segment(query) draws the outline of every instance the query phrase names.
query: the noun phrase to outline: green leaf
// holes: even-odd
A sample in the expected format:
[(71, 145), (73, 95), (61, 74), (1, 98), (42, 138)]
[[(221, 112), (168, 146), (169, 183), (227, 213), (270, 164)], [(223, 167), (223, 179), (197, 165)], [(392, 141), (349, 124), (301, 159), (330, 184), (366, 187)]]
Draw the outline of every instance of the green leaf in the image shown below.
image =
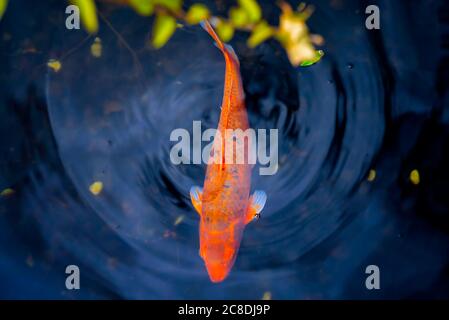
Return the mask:
[(1, 20), (6, 10), (8, 4), (8, 0), (0, 0), (0, 20)]
[(250, 21), (247, 11), (240, 7), (232, 7), (229, 12), (229, 15), (230, 19), (234, 26), (239, 27), (241, 27), (248, 24)]
[(322, 50), (318, 50), (317, 52), (316, 50), (316, 55), (313, 59), (305, 61), (304, 61), (299, 65), (303, 67), (310, 66), (318, 62), (324, 56), (324, 52)]
[(252, 48), (255, 47), (269, 38), (274, 34), (274, 30), (270, 27), (266, 21), (263, 21), (258, 24), (255, 27), (252, 32), (251, 36), (249, 37), (247, 42), (248, 46)]
[(232, 39), (232, 38), (234, 34), (234, 28), (230, 23), (223, 21), (221, 21), (217, 24), (216, 29), (218, 35), (222, 41), (226, 42)]
[(152, 14), (154, 10), (154, 1), (152, 0), (129, 0), (130, 4), (134, 9), (137, 13), (143, 16), (148, 16)]
[(14, 189), (11, 188), (7, 188), (5, 189), (0, 192), (0, 196), (4, 197), (8, 197), (14, 194), (15, 193)]
[(182, 0), (153, 0), (154, 4), (162, 6), (173, 11), (177, 12), (181, 9), (182, 5)]
[(85, 28), (90, 34), (97, 33), (98, 31), (98, 20), (96, 10), (95, 2), (92, 0), (72, 0), (71, 2), (79, 8), (80, 12), (80, 17), (83, 24)]
[(156, 48), (160, 48), (166, 44), (166, 43), (171, 37), (175, 31), (177, 26), (176, 20), (174, 17), (167, 15), (158, 15), (155, 20), (153, 27), (152, 34), (152, 45)]
[(187, 23), (192, 24), (197, 24), (203, 20), (209, 18), (210, 14), (209, 10), (205, 5), (201, 4), (193, 4), (189, 9), (186, 15), (186, 19)]
[(239, 5), (246, 11), (251, 22), (256, 22), (260, 20), (262, 15), (262, 12), (260, 7), (257, 1), (255, 0), (238, 0)]

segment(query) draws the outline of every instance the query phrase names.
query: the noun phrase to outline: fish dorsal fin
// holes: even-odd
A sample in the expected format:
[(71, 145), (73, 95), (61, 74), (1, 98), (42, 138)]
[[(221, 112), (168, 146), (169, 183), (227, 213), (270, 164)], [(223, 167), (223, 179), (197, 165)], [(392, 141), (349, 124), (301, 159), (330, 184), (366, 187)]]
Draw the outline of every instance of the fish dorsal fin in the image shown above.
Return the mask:
[(264, 207), (267, 199), (267, 196), (265, 192), (257, 189), (249, 199), (249, 203), (246, 216), (246, 220), (245, 222), (246, 224), (259, 217), (260, 213)]
[(191, 201), (196, 211), (201, 215), (202, 209), (202, 202), (203, 188), (196, 186), (192, 186), (190, 190), (190, 195)]

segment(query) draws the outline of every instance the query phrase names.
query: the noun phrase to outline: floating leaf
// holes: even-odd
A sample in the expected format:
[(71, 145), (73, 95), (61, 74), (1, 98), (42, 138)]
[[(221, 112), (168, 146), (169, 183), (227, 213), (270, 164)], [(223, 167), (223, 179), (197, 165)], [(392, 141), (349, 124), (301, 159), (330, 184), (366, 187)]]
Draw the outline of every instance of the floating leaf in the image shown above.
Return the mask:
[(280, 17), (280, 22), (278, 31), (276, 34), (277, 39), (279, 40), (286, 50), (290, 61), (294, 66), (308, 66), (313, 64), (320, 60), (323, 55), (323, 51), (316, 51), (309, 36), (308, 28), (305, 23), (305, 19), (309, 17), (312, 11), (310, 8), (304, 9), (300, 12), (294, 12), (288, 3), (282, 1), (281, 5), (282, 13)]
[(129, 2), (130, 4), (134, 9), (137, 13), (143, 16), (148, 16), (152, 14), (154, 10), (154, 1), (152, 0), (130, 0)]
[(82, 22), (84, 26), (87, 31), (88, 32), (92, 34), (97, 33), (98, 29), (98, 20), (97, 16), (95, 3), (94, 0), (72, 0), (71, 2), (79, 8), (80, 12), (80, 17)]
[(216, 30), (221, 40), (225, 42), (231, 40), (234, 34), (234, 27), (229, 23), (225, 21), (221, 20), (220, 20), (216, 27)]
[(1, 20), (6, 10), (8, 4), (8, 0), (0, 0), (0, 20)]
[(256, 25), (252, 32), (251, 36), (249, 37), (247, 42), (248, 46), (252, 48), (255, 47), (269, 38), (274, 34), (274, 30), (269, 26), (267, 22), (263, 21)]
[(100, 181), (95, 181), (95, 182), (91, 184), (89, 188), (90, 192), (94, 195), (96, 195), (100, 194), (103, 188), (103, 183)]
[(250, 21), (249, 17), (246, 10), (240, 7), (232, 7), (229, 12), (229, 15), (230, 19), (234, 26), (239, 27), (241, 27), (247, 25)]
[(98, 58), (102, 56), (102, 46), (101, 39), (97, 37), (96, 37), (93, 44), (91, 45), (90, 49), (92, 56)]
[(205, 5), (201, 4), (193, 4), (189, 9), (187, 13), (185, 18), (188, 24), (197, 24), (203, 20), (209, 18), (210, 14), (209, 10)]
[(263, 300), (271, 300), (272, 298), (271, 292), (269, 291), (265, 291), (267, 292), (264, 292), (262, 299)]
[(246, 11), (251, 22), (256, 22), (260, 20), (262, 15), (262, 12), (260, 7), (256, 0), (238, 0), (239, 5)]
[(412, 170), (410, 174), (409, 178), (412, 184), (417, 185), (420, 183), (420, 175), (419, 171), (415, 169), (416, 170)]
[(159, 5), (176, 12), (180, 10), (182, 6), (182, 0), (153, 0), (154, 4)]
[(297, 16), (291, 12), (287, 11), (280, 16), (279, 33), (281, 37), (281, 40), (288, 42), (295, 42), (299, 41), (302, 37), (306, 36), (308, 31), (305, 22)]
[(307, 42), (307, 40), (296, 42), (291, 43), (290, 41), (283, 45), (287, 52), (288, 57), (290, 61), (293, 66), (298, 66), (305, 61), (313, 60), (316, 56), (316, 52), (312, 45)]
[(307, 5), (304, 3), (300, 3), (297, 8), (298, 15), (301, 19), (306, 20), (311, 16), (314, 10), (313, 6), (309, 5)]
[(373, 169), (372, 168), (369, 172), (367, 179), (370, 182), (374, 181), (376, 177), (376, 171)]
[(156, 48), (160, 48), (165, 45), (167, 41), (168, 41), (175, 31), (177, 26), (176, 20), (174, 17), (167, 15), (158, 15), (155, 20), (153, 28), (152, 45)]
[(316, 53), (315, 57), (309, 60), (305, 60), (299, 65), (303, 66), (301, 67), (310, 66), (316, 63), (324, 56), (324, 52), (321, 50), (317, 50)]
[(176, 226), (180, 224), (184, 219), (184, 215), (179, 215), (181, 216), (178, 216), (174, 223), (174, 226)]
[(5, 188), (2, 192), (1, 190), (0, 196), (5, 197), (7, 197), (12, 195), (16, 192), (11, 188)]
[(60, 61), (55, 59), (51, 59), (47, 62), (47, 66), (53, 70), (55, 72), (59, 72), (62, 66)]

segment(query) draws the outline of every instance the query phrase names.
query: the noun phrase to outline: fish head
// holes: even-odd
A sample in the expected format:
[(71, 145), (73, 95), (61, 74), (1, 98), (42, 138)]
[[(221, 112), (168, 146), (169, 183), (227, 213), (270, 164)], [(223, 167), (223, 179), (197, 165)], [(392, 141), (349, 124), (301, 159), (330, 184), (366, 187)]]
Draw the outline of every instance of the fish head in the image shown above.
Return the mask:
[(221, 282), (227, 277), (234, 264), (239, 249), (243, 231), (243, 224), (239, 223), (222, 223), (219, 225), (212, 225), (201, 222), (200, 225), (200, 255), (204, 261), (207, 271), (212, 282)]

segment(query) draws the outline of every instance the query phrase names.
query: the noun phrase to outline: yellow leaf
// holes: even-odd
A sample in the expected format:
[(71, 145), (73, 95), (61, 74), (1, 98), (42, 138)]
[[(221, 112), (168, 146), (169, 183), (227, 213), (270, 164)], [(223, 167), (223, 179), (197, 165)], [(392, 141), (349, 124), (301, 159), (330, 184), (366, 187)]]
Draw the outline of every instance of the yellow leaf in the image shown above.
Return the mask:
[(265, 291), (267, 292), (264, 292), (262, 299), (263, 300), (271, 300), (272, 298), (271, 292), (269, 291)]
[(376, 171), (373, 169), (372, 168), (369, 172), (367, 179), (370, 182), (374, 181), (376, 177)]
[(240, 7), (232, 7), (229, 12), (229, 15), (230, 19), (234, 26), (239, 27), (241, 27), (247, 25), (250, 21), (247, 11)]
[(307, 27), (304, 21), (293, 14), (287, 13), (283, 13), (280, 17), (279, 32), (285, 41), (290, 42), (297, 42), (301, 38), (305, 36), (308, 32)]
[(188, 24), (197, 24), (203, 20), (209, 18), (210, 14), (209, 10), (205, 5), (201, 4), (193, 4), (189, 9), (187, 13), (185, 18)]
[(311, 41), (323, 40), (315, 36), (313, 40), (309, 35), (309, 32), (305, 20), (309, 17), (312, 12), (311, 7), (301, 6), (299, 8), (300, 12), (294, 12), (291, 7), (287, 2), (282, 2), (281, 7), (282, 13), (280, 17), (280, 21), (278, 31), (275, 36), (279, 40), (286, 50), (290, 61), (294, 66), (309, 66), (319, 61), (324, 54), (324, 52), (320, 50), (316, 51)]
[[(319, 50), (315, 52), (315, 56), (314, 57), (310, 59), (306, 59), (304, 58), (300, 65), (303, 67), (308, 66), (310, 66), (316, 63), (324, 56), (324, 52), (321, 50)], [(313, 48), (311, 45), (309, 46), (312, 48)]]
[(238, 2), (242, 8), (246, 11), (251, 22), (255, 22), (259, 21), (262, 15), (262, 12), (260, 7), (257, 1), (255, 0), (238, 0)]
[(103, 183), (100, 181), (95, 181), (95, 182), (91, 184), (89, 188), (90, 192), (94, 195), (96, 195), (100, 194), (103, 188)]
[(409, 178), (412, 184), (417, 185), (420, 183), (420, 176), (419, 171), (415, 169), (416, 170), (412, 170), (410, 174)]
[(101, 57), (102, 53), (102, 46), (101, 39), (97, 37), (96, 37), (93, 44), (91, 45), (90, 49), (92, 56), (96, 57), (97, 58)]
[(256, 25), (252, 32), (251, 36), (248, 39), (248, 46), (252, 48), (255, 47), (266, 40), (271, 37), (274, 33), (273, 29), (269, 26), (267, 22), (263, 21)]
[(71, 2), (79, 8), (80, 12), (80, 17), (85, 29), (90, 33), (92, 34), (97, 33), (98, 29), (98, 20), (96, 10), (96, 6), (94, 0), (72, 0)]
[(3, 16), (6, 10), (8, 4), (8, 0), (0, 0), (0, 21)]
[(59, 72), (62, 66), (60, 61), (55, 59), (51, 59), (47, 62), (47, 66), (53, 70), (55, 72)]
[(0, 196), (5, 197), (7, 197), (12, 195), (16, 192), (11, 188), (5, 188), (0, 194)]
[(139, 14), (143, 16), (148, 16), (152, 14), (154, 9), (154, 1), (152, 0), (130, 0), (130, 6), (134, 8), (135, 11)]
[(155, 20), (153, 28), (152, 41), (152, 45), (156, 48), (160, 48), (165, 45), (167, 41), (168, 41), (175, 31), (177, 26), (176, 20), (174, 17), (166, 15), (158, 15)]
[(184, 219), (184, 215), (179, 215), (181, 216), (178, 216), (174, 223), (174, 226), (176, 226), (180, 224)]
[(295, 66), (299, 66), (302, 62), (307, 61), (313, 60), (316, 56), (316, 52), (312, 45), (306, 40), (293, 43), (287, 43), (286, 48), (285, 46), (290, 62)]
[(216, 27), (216, 30), (221, 40), (225, 42), (231, 40), (234, 34), (234, 28), (230, 23), (220, 20)]

